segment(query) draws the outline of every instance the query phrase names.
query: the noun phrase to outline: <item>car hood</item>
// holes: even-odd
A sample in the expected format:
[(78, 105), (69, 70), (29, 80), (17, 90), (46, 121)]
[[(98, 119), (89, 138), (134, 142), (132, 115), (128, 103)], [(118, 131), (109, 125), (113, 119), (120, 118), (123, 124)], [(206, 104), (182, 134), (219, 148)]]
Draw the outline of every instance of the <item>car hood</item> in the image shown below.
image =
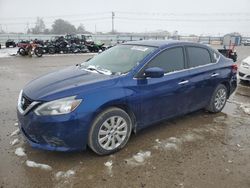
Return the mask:
[[(86, 71), (82, 69), (77, 66), (73, 66), (54, 72), (50, 73), (33, 80), (27, 84), (23, 90), (24, 95), (33, 100), (44, 101), (48, 101), (69, 96), (77, 95), (83, 91), (84, 91), (93, 87), (94, 83), (109, 80), (116, 76), (102, 74)], [(113, 82), (108, 82), (102, 83), (102, 86), (109, 84), (113, 84)]]
[(241, 61), (244, 62), (250, 65), (250, 56), (249, 56), (243, 60)]

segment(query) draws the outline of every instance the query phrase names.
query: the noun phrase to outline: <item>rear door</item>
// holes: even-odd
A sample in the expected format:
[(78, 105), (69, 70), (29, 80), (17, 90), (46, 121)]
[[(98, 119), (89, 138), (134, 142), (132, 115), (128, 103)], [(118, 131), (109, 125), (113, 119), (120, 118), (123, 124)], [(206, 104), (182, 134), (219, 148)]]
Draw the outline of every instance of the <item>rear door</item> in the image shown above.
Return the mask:
[(220, 71), (217, 64), (219, 56), (217, 58), (215, 53), (213, 55), (212, 51), (205, 47), (195, 46), (185, 46), (187, 56), (189, 72), (189, 78), (188, 78), (190, 86), (191, 87), (193, 88), (192, 95), (192, 96), (188, 102), (188, 108), (190, 112), (198, 109), (203, 108), (208, 104), (214, 90), (217, 85), (218, 81), (219, 76), (220, 78)]

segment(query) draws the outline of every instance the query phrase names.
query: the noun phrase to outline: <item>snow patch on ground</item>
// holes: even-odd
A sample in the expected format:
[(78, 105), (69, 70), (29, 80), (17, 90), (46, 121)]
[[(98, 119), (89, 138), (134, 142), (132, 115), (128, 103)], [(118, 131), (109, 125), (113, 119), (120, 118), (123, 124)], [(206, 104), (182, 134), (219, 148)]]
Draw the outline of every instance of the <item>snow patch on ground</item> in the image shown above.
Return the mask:
[(195, 136), (192, 134), (187, 134), (182, 136), (183, 141), (191, 142), (196, 140)]
[(20, 157), (26, 156), (26, 153), (25, 153), (23, 148), (19, 147), (17, 149), (16, 147), (15, 154)]
[(134, 156), (130, 158), (125, 160), (127, 164), (134, 166), (136, 166), (144, 164), (147, 159), (151, 157), (151, 151), (141, 151), (137, 153), (138, 154), (132, 155)]
[(250, 104), (245, 104), (238, 102), (234, 100), (229, 100), (226, 102), (232, 103), (238, 105), (241, 110), (245, 113), (249, 115), (250, 115)]
[(200, 135), (191, 133), (186, 133), (188, 134), (184, 134), (181, 139), (185, 142), (192, 142), (197, 140), (201, 140), (205, 138), (204, 137)]
[(52, 170), (52, 167), (46, 164), (37, 163), (33, 161), (27, 160), (26, 163), (27, 166), (33, 168), (40, 168), (40, 169), (49, 171)]
[(0, 58), (9, 57), (17, 54), (17, 52), (18, 48), (4, 48), (6, 49), (1, 49), (0, 52)]
[(176, 151), (180, 150), (181, 145), (185, 142), (192, 142), (197, 140), (201, 140), (205, 138), (204, 137), (198, 134), (194, 133), (186, 133), (181, 135), (180, 138), (172, 137), (162, 140), (157, 139), (155, 140), (157, 144), (153, 146), (154, 149), (158, 149), (170, 151), (172, 150)]
[(55, 178), (58, 180), (62, 179), (66, 179), (70, 178), (75, 175), (75, 171), (73, 170), (69, 170), (65, 172), (63, 171), (59, 171), (55, 174)]
[(17, 139), (15, 139), (9, 143), (13, 146), (19, 143), (19, 139), (15, 138)]
[(250, 114), (250, 105), (249, 104), (247, 105), (242, 104), (241, 106), (240, 104), (240, 109), (242, 109), (244, 113), (248, 114), (249, 116)]
[(17, 121), (14, 125), (14, 126), (18, 126), (18, 125)]
[(154, 146), (155, 149), (159, 149), (160, 147), (160, 149), (169, 150), (178, 150), (179, 146), (178, 148), (178, 145), (181, 144), (181, 140), (175, 137), (170, 137), (170, 138), (163, 140), (160, 141), (159, 139), (156, 139), (157, 145)]
[(110, 161), (105, 162), (104, 164), (107, 168), (106, 167), (106, 171), (109, 176), (113, 176), (112, 168), (113, 166), (112, 167), (113, 163), (111, 159)]
[(19, 134), (20, 133), (20, 129), (19, 128), (17, 129), (10, 134), (11, 137)]

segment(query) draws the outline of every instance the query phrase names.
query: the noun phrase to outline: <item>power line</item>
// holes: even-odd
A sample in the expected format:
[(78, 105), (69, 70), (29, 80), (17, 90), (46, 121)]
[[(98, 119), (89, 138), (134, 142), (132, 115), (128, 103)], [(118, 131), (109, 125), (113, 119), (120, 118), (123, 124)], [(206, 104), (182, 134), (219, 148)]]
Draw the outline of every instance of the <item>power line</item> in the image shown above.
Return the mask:
[(115, 13), (119, 14), (132, 15), (143, 15), (160, 16), (244, 16), (250, 16), (250, 12), (219, 12), (201, 13), (195, 12), (197, 13), (180, 13), (162, 12), (132, 12), (118, 11)]
[(91, 12), (93, 13), (89, 13), (73, 14), (63, 15), (47, 16), (39, 16), (33, 17), (35, 16), (25, 17), (12, 17), (0, 18), (0, 20), (10, 20), (25, 19), (37, 19), (35, 18), (40, 17), (44, 19), (52, 19), (64, 17), (74, 17), (85, 16), (102, 15), (106, 14), (107, 15), (111, 13), (109, 12)]
[(250, 22), (250, 19), (174, 19), (170, 18), (170, 19), (165, 18), (167, 19), (161, 18), (139, 18), (125, 17), (121, 17), (117, 16), (116, 19), (121, 20), (139, 21), (161, 21), (178, 22), (240, 22), (238, 21), (243, 22)]

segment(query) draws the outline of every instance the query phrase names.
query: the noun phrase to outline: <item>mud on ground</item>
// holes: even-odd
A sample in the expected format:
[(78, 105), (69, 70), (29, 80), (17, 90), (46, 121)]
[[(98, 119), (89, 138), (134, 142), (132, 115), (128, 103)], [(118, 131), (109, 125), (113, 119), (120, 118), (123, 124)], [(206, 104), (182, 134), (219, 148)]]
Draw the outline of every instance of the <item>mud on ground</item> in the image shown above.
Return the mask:
[(229, 100), (222, 113), (211, 114), (201, 111), (154, 125), (133, 135), (126, 147), (119, 152), (109, 156), (99, 157), (89, 150), (81, 152), (68, 153), (50, 152), (33, 149), (25, 142), (20, 134), (13, 132), (17, 129), (16, 102), (20, 89), (30, 80), (42, 74), (56, 70), (66, 66), (81, 62), (89, 56), (57, 56), (38, 58), (29, 58), (13, 57), (0, 59), (0, 130), (0, 187), (71, 187), (179, 187), (196, 187), (233, 188), (237, 187), (250, 188), (250, 116), (247, 111), (250, 106), (250, 87), (246, 85), (239, 85), (237, 91)]

